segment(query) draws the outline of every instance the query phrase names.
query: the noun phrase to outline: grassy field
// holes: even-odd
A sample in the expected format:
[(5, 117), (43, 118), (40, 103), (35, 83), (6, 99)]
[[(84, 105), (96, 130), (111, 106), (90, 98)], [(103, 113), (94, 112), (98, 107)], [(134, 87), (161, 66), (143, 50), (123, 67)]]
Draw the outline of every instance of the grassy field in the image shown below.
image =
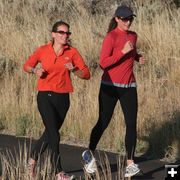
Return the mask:
[[(0, 179), (3, 180), (36, 180), (55, 180), (55, 173), (52, 168), (51, 166), (49, 153), (47, 150), (41, 157), (41, 161), (40, 159), (37, 163), (36, 170), (36, 178), (34, 179), (29, 176), (28, 168), (27, 165), (27, 161), (29, 157), (29, 150), (31, 147), (31, 143), (24, 142), (24, 145), (23, 143), (19, 143), (17, 148), (13, 152), (8, 150), (4, 151), (0, 151), (0, 162), (4, 162), (2, 164), (2, 174), (1, 171), (1, 164), (0, 167)], [(118, 169), (115, 174), (114, 170), (111, 173), (111, 168), (112, 164), (110, 164), (107, 153), (97, 152), (96, 156), (98, 160), (97, 163), (98, 167), (98, 171), (96, 173), (96, 180), (125, 180), (123, 171), (125, 158), (123, 157), (117, 156), (116, 158)], [(83, 167), (82, 161), (81, 163), (76, 161), (77, 165), (77, 172), (75, 169), (74, 172), (77, 177), (76, 180), (93, 180), (90, 175), (84, 171), (80, 172), (80, 174), (76, 174)], [(69, 169), (69, 173), (73, 173), (72, 169)], [(63, 167), (64, 168), (65, 161), (62, 161)], [(130, 180), (130, 178), (126, 178), (126, 180)], [(74, 164), (76, 162), (70, 162)], [(81, 166), (79, 165), (82, 164)]]
[[(98, 65), (99, 59), (99, 53), (103, 38), (107, 31), (108, 24), (116, 7), (115, 1), (100, 1), (96, 4), (90, 4), (91, 1), (79, 0), (71, 0), (67, 1), (63, 0), (32, 0), (28, 1), (24, 0), (2, 0), (0, 3), (0, 36), (1, 40), (0, 47), (0, 127), (2, 133), (6, 133), (23, 136), (38, 138), (44, 129), (36, 105), (36, 77), (23, 72), (22, 65), (31, 53), (39, 46), (48, 42), (51, 38), (51, 27), (57, 20), (62, 19), (71, 24), (72, 38), (72, 44), (80, 51), (91, 71), (92, 78), (87, 82), (72, 76), (75, 91), (71, 96), (71, 106), (61, 131), (63, 142), (72, 143), (87, 146), (91, 130), (98, 118), (98, 94), (100, 81), (102, 72)], [(170, 159), (174, 159), (180, 156), (180, 83), (180, 26), (179, 22), (180, 16), (180, 10), (170, 1), (146, 1), (138, 0), (131, 3), (137, 16), (131, 29), (138, 33), (138, 51), (142, 53), (146, 60), (145, 66), (141, 67), (137, 64), (134, 69), (138, 85), (139, 110), (138, 115), (138, 134), (137, 153), (151, 152), (151, 156)], [(124, 141), (125, 125), (119, 103), (116, 108), (110, 125), (104, 134), (98, 146), (99, 149), (104, 149), (120, 153), (124, 152)]]

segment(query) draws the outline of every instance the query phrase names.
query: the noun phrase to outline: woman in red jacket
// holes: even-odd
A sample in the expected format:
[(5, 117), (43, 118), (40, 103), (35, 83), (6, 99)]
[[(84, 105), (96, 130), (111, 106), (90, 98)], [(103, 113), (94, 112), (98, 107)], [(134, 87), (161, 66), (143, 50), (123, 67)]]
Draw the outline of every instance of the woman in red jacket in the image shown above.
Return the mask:
[(112, 117), (113, 112), (118, 100), (120, 102), (124, 116), (126, 127), (125, 144), (127, 155), (127, 165), (125, 175), (127, 177), (137, 174), (140, 170), (134, 162), (134, 153), (136, 145), (136, 135), (137, 113), (138, 106), (137, 97), (136, 83), (135, 78), (133, 72), (133, 66), (136, 59), (140, 64), (144, 64), (144, 59), (141, 55), (137, 54), (136, 48), (137, 34), (129, 29), (134, 19), (135, 15), (129, 7), (125, 6), (119, 6), (116, 10), (114, 16), (110, 22), (108, 32), (104, 39), (102, 46), (100, 57), (100, 65), (103, 71), (100, 90), (99, 95), (99, 118), (96, 124), (91, 133), (90, 139), (89, 150), (85, 151), (82, 155), (86, 162), (85, 167), (86, 171), (90, 173), (94, 173), (96, 171), (95, 160), (91, 153), (95, 150), (98, 143), (104, 131), (107, 127)]
[[(58, 21), (53, 25), (52, 30), (52, 41), (47, 44), (40, 47), (31, 55), (24, 65), (24, 70), (29, 73), (36, 74), (38, 78), (37, 91), (38, 89), (37, 99), (38, 109), (42, 118), (45, 129), (42, 135), (33, 148), (31, 154), (31, 158), (29, 161), (29, 166), (30, 174), (33, 178), (35, 175), (35, 169), (38, 158), (45, 150), (48, 145), (51, 150), (51, 156), (52, 164), (54, 167), (57, 178), (57, 180), (67, 180), (72, 179), (72, 177), (64, 173), (62, 169), (59, 151), (59, 147), (60, 137), (59, 131), (64, 121), (65, 117), (70, 105), (69, 98), (69, 93), (73, 91), (73, 87), (71, 82), (70, 75), (71, 72), (81, 78), (85, 79), (89, 79), (90, 75), (89, 70), (78, 51), (73, 47), (68, 44), (68, 40), (71, 33), (69, 30), (69, 26), (66, 22), (62, 21)], [(41, 64), (38, 69), (37, 64)]]

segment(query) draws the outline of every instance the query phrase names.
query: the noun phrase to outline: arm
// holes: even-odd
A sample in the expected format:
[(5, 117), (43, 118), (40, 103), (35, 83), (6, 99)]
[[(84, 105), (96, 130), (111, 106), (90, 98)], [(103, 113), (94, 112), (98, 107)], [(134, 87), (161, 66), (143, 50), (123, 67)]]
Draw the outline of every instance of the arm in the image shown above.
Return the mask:
[(100, 64), (101, 68), (105, 69), (106, 68), (114, 64), (120, 60), (118, 59), (120, 59), (125, 55), (120, 51), (119, 50), (116, 54), (114, 53), (113, 52), (113, 40), (111, 36), (107, 35), (104, 40), (102, 46), (100, 56)]
[[(136, 53), (135, 60), (141, 64), (141, 65), (145, 64), (145, 60), (143, 56), (137, 52), (137, 48), (136, 50)], [(137, 41), (137, 35), (136, 33), (135, 44)]]
[(38, 63), (39, 55), (39, 49), (37, 49), (28, 59), (23, 66), (23, 68), (25, 72), (37, 74), (40, 78), (41, 77), (45, 71), (43, 71), (45, 70), (41, 68), (37, 69), (35, 68)]
[(28, 57), (30, 58), (28, 58), (23, 66), (24, 71), (30, 73), (34, 73), (35, 68), (38, 63), (39, 54), (38, 49), (30, 56)]
[(136, 61), (140, 63), (140, 65), (144, 65), (145, 64), (145, 60), (143, 56), (142, 55), (137, 53), (135, 59)]
[(89, 69), (86, 65), (82, 57), (79, 52), (75, 49), (75, 53), (72, 59), (74, 66), (71, 71), (76, 75), (81, 78), (84, 79), (88, 79), (86, 80), (90, 79), (90, 73)]
[(128, 41), (124, 44), (123, 48), (115, 51), (113, 51), (114, 41), (112, 37), (108, 34), (105, 38), (103, 42), (101, 51), (100, 56), (100, 64), (101, 68), (103, 68), (104, 69), (109, 67), (121, 60), (124, 56), (126, 54), (132, 50), (133, 48), (132, 42)]

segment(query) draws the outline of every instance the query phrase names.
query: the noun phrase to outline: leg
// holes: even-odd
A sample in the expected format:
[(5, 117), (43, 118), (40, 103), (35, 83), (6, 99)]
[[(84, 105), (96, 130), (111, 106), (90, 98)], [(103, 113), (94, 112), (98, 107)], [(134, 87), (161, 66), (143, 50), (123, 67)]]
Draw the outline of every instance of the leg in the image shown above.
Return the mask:
[(126, 127), (125, 144), (127, 155), (127, 159), (130, 161), (132, 161), (134, 157), (134, 155), (136, 144), (136, 138), (137, 134), (136, 130), (137, 118), (137, 105), (138, 107), (137, 100), (137, 92), (136, 88), (129, 88), (123, 90), (125, 91), (120, 98), (120, 101), (124, 116), (125, 120)]
[(118, 99), (116, 91), (114, 87), (105, 85), (101, 85), (99, 95), (99, 118), (96, 125), (94, 127), (91, 133), (90, 140), (89, 148), (92, 152), (93, 151), (95, 150), (98, 143), (104, 131), (107, 127), (110, 121), (116, 104)]
[[(38, 95), (38, 108), (44, 123), (45, 129), (45, 136), (44, 136), (46, 140), (50, 146), (51, 152), (51, 157), (52, 163), (55, 167), (55, 170), (59, 172), (60, 171), (62, 170), (59, 152), (59, 142), (60, 140), (59, 129), (61, 126), (64, 120), (64, 118), (69, 107), (69, 95), (65, 95), (67, 96), (63, 99), (63, 94), (48, 92), (40, 92)], [(60, 101), (60, 103), (65, 104), (58, 107), (56, 102), (57, 102)], [(36, 145), (36, 154), (40, 153), (39, 149)], [(61, 111), (62, 110), (57, 111), (58, 108), (60, 108), (58, 109), (65, 108)], [(60, 112), (63, 112), (61, 117), (59, 114)]]
[(58, 136), (59, 134), (58, 142), (55, 142), (55, 144), (51, 144), (54, 155), (52, 158), (52, 160), (55, 164), (54, 163), (56, 174), (62, 171), (61, 164), (60, 156), (59, 151), (59, 147), (60, 137), (59, 130), (61, 127), (63, 123), (65, 118), (70, 105), (69, 96), (69, 94), (67, 93), (53, 93), (54, 98), (52, 99), (57, 113), (58, 114), (58, 118), (56, 120), (58, 123), (57, 128)]
[(68, 110), (70, 106), (69, 95), (68, 93), (64, 93), (58, 94), (60, 93), (54, 93), (57, 98), (54, 98), (53, 101), (54, 104), (59, 117), (59, 119), (57, 119), (59, 126), (58, 128), (59, 130), (62, 125), (66, 116)]
[[(35, 160), (36, 161), (38, 160), (38, 156), (39, 156), (44, 152), (47, 147), (49, 143), (49, 137), (48, 132), (46, 128), (46, 127), (45, 125), (45, 130), (42, 135), (37, 141), (34, 146), (31, 152), (31, 158)], [(37, 99), (38, 109), (41, 115), (44, 125), (47, 123), (44, 122), (44, 118), (46, 120), (45, 116), (49, 117), (49, 113), (48, 115), (43, 115), (44, 112), (46, 112), (50, 105), (49, 106), (49, 101), (47, 96), (46, 96), (45, 92), (39, 92), (37, 96)]]
[(39, 156), (40, 158), (40, 155), (44, 152), (48, 145), (47, 139), (48, 139), (47, 135), (47, 131), (45, 130), (43, 134), (40, 138), (36, 143), (34, 146), (34, 147), (31, 152), (30, 157), (31, 157), (28, 162), (28, 165), (29, 173), (31, 177), (35, 177), (36, 176), (36, 172), (35, 169), (37, 162)]
[[(40, 155), (44, 152), (47, 147), (49, 143), (49, 139), (48, 132), (46, 128), (46, 127), (45, 125), (45, 130), (41, 137), (39, 139), (35, 144), (31, 152), (30, 156), (31, 158), (29, 159), (28, 166), (29, 172), (31, 177), (35, 177), (36, 174), (35, 169), (37, 162), (39, 156), (40, 158)], [(43, 96), (43, 93), (39, 92), (37, 96), (37, 101), (39, 110), (40, 113), (42, 113), (41, 110), (41, 108), (39, 108), (41, 105), (42, 104), (43, 104), (45, 108), (48, 108), (49, 104), (49, 101), (48, 103), (47, 98), (44, 98), (44, 99), (43, 103), (41, 99), (41, 96)]]
[(31, 155), (30, 155), (32, 159), (34, 159), (36, 161), (38, 160), (38, 156), (39, 156), (44, 152), (48, 145), (48, 135), (47, 130), (45, 130), (41, 137), (39, 139), (34, 146), (34, 147), (31, 152)]

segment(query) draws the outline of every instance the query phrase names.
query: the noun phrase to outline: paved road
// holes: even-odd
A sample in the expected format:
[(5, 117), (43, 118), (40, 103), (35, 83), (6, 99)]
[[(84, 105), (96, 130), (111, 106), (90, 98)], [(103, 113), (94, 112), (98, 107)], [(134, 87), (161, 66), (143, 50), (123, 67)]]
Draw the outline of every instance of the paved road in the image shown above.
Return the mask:
[[(62, 163), (63, 166), (65, 171), (78, 177), (82, 177), (84, 176), (83, 169), (83, 165), (81, 155), (85, 148), (72, 146), (63, 144), (60, 144)], [(143, 172), (143, 175), (136, 176), (131, 179), (137, 180), (140, 179), (148, 180), (152, 179), (153, 180), (164, 180), (166, 176), (165, 164), (169, 164), (156, 159), (154, 159), (148, 160), (144, 158), (140, 157), (136, 157), (136, 161), (139, 165)], [(18, 145), (24, 145), (24, 141), (28, 145), (30, 141), (29, 139), (0, 134), (0, 150), (1, 152), (5, 150), (6, 149), (10, 149), (12, 152), (20, 146)], [(101, 151), (97, 153), (98, 160), (99, 158), (99, 154), (101, 158), (105, 158), (104, 154), (106, 154), (109, 161), (112, 174), (112, 180), (115, 180), (117, 176), (118, 172), (118, 167), (117, 163), (118, 155), (116, 154)], [(0, 174), (2, 170), (0, 166)]]

